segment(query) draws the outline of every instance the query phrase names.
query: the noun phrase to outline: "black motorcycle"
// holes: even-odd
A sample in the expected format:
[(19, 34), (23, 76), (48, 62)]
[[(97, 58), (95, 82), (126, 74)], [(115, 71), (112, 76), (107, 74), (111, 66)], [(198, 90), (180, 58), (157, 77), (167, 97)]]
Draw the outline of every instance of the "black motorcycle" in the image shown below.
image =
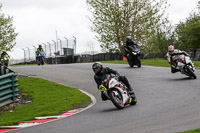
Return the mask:
[(141, 66), (140, 54), (140, 50), (139, 46), (135, 45), (131, 45), (133, 46), (129, 46), (124, 49), (126, 50), (128, 54), (127, 53), (127, 58), (128, 64), (131, 66), (129, 67), (134, 67), (132, 66), (137, 65), (139, 69)]

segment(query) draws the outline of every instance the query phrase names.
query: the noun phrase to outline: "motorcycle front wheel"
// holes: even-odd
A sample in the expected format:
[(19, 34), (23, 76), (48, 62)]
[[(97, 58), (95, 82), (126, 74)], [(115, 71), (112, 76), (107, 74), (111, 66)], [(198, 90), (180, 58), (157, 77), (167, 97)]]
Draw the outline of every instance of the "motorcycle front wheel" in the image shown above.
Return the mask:
[(41, 57), (41, 65), (44, 65), (44, 59), (45, 58)]
[(131, 100), (130, 105), (136, 105), (137, 101), (136, 95), (134, 94), (131, 95)]
[(128, 63), (131, 68), (132, 66), (133, 68), (134, 64), (132, 60), (128, 60)]
[(138, 68), (142, 67), (141, 66), (141, 61), (139, 56), (137, 57), (138, 63)]
[(113, 90), (109, 91), (109, 96), (112, 102), (116, 107), (116, 108), (121, 109), (125, 108), (124, 107), (123, 100), (123, 98), (119, 90), (115, 89), (111, 89)]
[(194, 72), (193, 72), (189, 66), (186, 66), (187, 71), (190, 77), (193, 77), (195, 80), (197, 77)]

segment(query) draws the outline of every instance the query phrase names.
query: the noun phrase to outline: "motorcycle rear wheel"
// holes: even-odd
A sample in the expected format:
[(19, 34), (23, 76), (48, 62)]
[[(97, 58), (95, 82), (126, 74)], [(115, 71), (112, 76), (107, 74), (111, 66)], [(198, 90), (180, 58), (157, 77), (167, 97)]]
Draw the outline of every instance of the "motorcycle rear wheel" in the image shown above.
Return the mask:
[[(123, 100), (123, 98), (120, 92), (118, 91), (120, 90), (115, 89), (111, 89), (113, 90), (109, 91), (109, 96), (112, 102), (116, 107), (116, 108), (121, 109), (125, 108), (124, 107)], [(116, 94), (117, 92), (117, 96)]]
[(187, 71), (190, 77), (193, 77), (195, 80), (197, 77), (194, 72), (193, 72), (189, 66), (186, 66)]

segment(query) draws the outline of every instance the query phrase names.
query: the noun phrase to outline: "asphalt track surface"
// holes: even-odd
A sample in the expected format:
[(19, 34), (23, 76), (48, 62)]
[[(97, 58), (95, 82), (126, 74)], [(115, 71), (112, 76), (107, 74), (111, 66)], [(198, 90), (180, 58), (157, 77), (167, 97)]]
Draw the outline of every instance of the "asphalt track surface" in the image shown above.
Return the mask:
[(95, 105), (88, 109), (80, 113), (63, 119), (35, 126), (13, 131), (10, 131), (14, 133), (124, 133), (171, 133), (200, 128), (200, 70), (194, 71), (199, 78), (195, 79), (190, 79), (186, 76), (179, 73), (172, 74), (169, 67), (161, 67), (143, 66), (140, 68), (131, 68), (126, 64), (103, 64), (107, 66), (119, 71), (120, 74), (126, 76), (133, 87), (138, 100), (137, 106), (129, 106), (120, 111), (109, 101), (102, 101), (100, 97), (100, 93), (97, 89), (93, 77), (93, 72), (91, 68), (92, 64), (88, 63), (83, 64), (76, 64), (54, 65), (23, 67), (13, 67), (12, 69), (20, 74), (39, 77), (62, 84), (81, 89), (93, 95), (97, 101)]

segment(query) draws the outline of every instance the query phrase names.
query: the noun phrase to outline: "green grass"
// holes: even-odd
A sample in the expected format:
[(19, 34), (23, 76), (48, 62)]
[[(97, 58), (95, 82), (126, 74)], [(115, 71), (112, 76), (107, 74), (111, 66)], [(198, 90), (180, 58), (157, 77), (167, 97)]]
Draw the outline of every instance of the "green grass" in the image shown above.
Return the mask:
[(200, 129), (196, 129), (194, 130), (182, 132), (183, 133), (200, 133)]
[(87, 96), (78, 90), (79, 89), (69, 87), (59, 84), (42, 79), (38, 78), (24, 77), (18, 77), (19, 81), (18, 82), (20, 86), (18, 88), (27, 95), (28, 94), (33, 100), (33, 102), (22, 106), (17, 107), (12, 111), (14, 112), (8, 112), (10, 111), (3, 113), (0, 117), (0, 126), (13, 125), (18, 124), (19, 121), (32, 120), (34, 120), (34, 117), (45, 116), (53, 115), (58, 114), (62, 111), (66, 111), (74, 107), (83, 103), (91, 101), (91, 99)]
[(15, 67), (28, 66), (36, 66), (38, 64), (23, 64), (21, 65), (9, 65), (9, 67)]
[[(170, 66), (167, 60), (161, 59), (142, 59), (141, 62), (142, 65), (146, 65), (159, 66), (169, 67)], [(112, 61), (101, 61), (101, 63), (111, 63), (124, 64), (128, 64), (127, 61), (121, 60), (116, 60)], [(197, 68), (200, 67), (200, 61), (193, 61), (194, 64)]]
[(193, 61), (193, 62), (195, 66), (200, 68), (200, 61)]

